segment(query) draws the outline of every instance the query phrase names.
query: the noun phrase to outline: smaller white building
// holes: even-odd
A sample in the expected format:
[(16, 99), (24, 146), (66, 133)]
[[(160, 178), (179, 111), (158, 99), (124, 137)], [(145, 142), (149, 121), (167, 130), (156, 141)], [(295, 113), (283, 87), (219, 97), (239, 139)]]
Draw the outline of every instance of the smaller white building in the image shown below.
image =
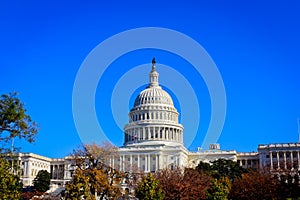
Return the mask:
[(188, 167), (195, 168), (201, 161), (203, 162), (207, 162), (207, 163), (220, 159), (225, 159), (235, 161), (237, 161), (237, 152), (234, 150), (221, 150), (219, 144), (210, 144), (209, 149), (207, 150), (203, 150), (199, 148), (197, 152), (189, 152), (188, 161)]
[(259, 153), (257, 152), (240, 152), (242, 153), (237, 153), (237, 160), (238, 164), (244, 168), (249, 168), (258, 169), (259, 167), (260, 160), (259, 159)]
[(264, 145), (266, 144), (260, 144), (258, 147), (258, 151), (260, 164), (260, 168), (267, 168), (271, 170), (300, 170), (300, 144), (299, 142), (297, 143), (276, 143), (270, 144)]
[(51, 177), (50, 186), (53, 189), (57, 188), (62, 187), (66, 184), (66, 182), (70, 181), (75, 170), (75, 168), (71, 161), (72, 161), (70, 157), (67, 157), (58, 159), (54, 159), (43, 156), (37, 154), (29, 153), (19, 153), (17, 157), (18, 162), (20, 166), (20, 173), (22, 182), (24, 187), (33, 185), (33, 181), (36, 176), (40, 170), (45, 170), (49, 172)]

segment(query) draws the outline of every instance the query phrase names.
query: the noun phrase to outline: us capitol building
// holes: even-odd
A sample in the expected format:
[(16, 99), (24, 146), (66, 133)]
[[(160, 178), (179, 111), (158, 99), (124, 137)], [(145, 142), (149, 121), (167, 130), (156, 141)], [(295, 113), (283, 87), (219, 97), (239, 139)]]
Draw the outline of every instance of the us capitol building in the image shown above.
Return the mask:
[[(154, 172), (164, 168), (185, 167), (196, 167), (200, 161), (208, 162), (216, 160), (220, 158), (229, 159), (237, 162), (242, 166), (246, 168), (263, 168), (267, 167), (271, 170), (280, 169), (295, 170), (299, 170), (300, 164), (300, 143), (270, 144), (258, 146), (258, 152), (246, 153), (238, 153), (234, 150), (221, 150), (219, 144), (211, 144), (208, 150), (199, 150), (195, 152), (188, 151), (184, 146), (183, 142), (184, 126), (178, 122), (179, 114), (170, 95), (159, 86), (159, 74), (156, 69), (156, 62), (154, 58), (152, 61), (152, 69), (149, 75), (149, 84), (136, 98), (133, 107), (129, 113), (129, 122), (125, 125), (124, 132), (124, 145), (119, 148), (119, 158), (111, 160), (110, 165), (114, 168), (124, 171), (134, 170), (138, 170), (142, 172)], [(66, 182), (70, 181), (75, 170), (71, 157), (54, 159), (30, 153), (20, 153), (18, 157), (21, 165), (22, 175), (22, 179), (24, 186), (32, 185), (33, 180), (37, 174), (39, 170), (48, 170), (51, 174), (51, 188), (63, 187)]]

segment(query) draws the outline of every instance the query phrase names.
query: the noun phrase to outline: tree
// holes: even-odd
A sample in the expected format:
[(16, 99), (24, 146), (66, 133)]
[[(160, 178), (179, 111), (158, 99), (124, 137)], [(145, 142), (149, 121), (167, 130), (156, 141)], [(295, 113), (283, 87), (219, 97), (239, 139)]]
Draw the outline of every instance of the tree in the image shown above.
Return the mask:
[(180, 168), (176, 168), (172, 170), (170, 169), (163, 169), (157, 172), (155, 176), (158, 181), (159, 181), (159, 186), (162, 190), (165, 196), (165, 198), (166, 200), (171, 199), (180, 199), (182, 195), (185, 191), (183, 191), (183, 187), (184, 187), (182, 182), (183, 178), (183, 172)]
[(46, 170), (40, 170), (37, 175), (33, 181), (33, 184), (35, 189), (40, 192), (45, 192), (50, 189), (50, 173)]
[[(118, 153), (117, 148), (109, 143), (105, 143), (100, 146), (95, 144), (87, 145), (83, 145), (83, 147), (75, 150), (71, 155), (74, 159), (74, 162), (77, 168), (75, 172), (75, 177), (71, 181), (66, 188), (66, 192), (69, 196), (71, 195), (72, 197), (66, 199), (71, 199), (75, 196), (80, 195), (87, 195), (88, 193), (89, 198), (93, 199), (97, 197), (103, 199), (107, 197), (114, 198), (121, 194), (120, 189), (120, 183), (124, 175), (119, 171), (113, 168), (109, 165), (110, 159), (118, 158)], [(86, 183), (89, 186), (86, 189)]]
[(281, 199), (287, 199), (289, 198), (294, 199), (298, 199), (300, 198), (300, 194), (299, 175), (299, 171), (294, 170), (296, 171), (292, 172), (285, 171), (285, 173), (277, 174), (275, 176), (276, 180), (278, 180), (278, 183), (276, 191), (277, 191), (277, 197)]
[(209, 189), (208, 189), (206, 193), (207, 197), (205, 198), (208, 200), (227, 200), (228, 198), (229, 193), (231, 188), (231, 182), (228, 177), (223, 177), (218, 180), (217, 179), (213, 179)]
[(264, 199), (273, 199), (276, 197), (277, 181), (271, 174), (263, 172), (259, 172), (253, 171), (251, 172), (242, 174), (241, 178), (236, 178), (233, 182), (231, 190), (229, 196), (230, 199), (235, 200), (243, 200)]
[(160, 200), (164, 199), (164, 194), (163, 194), (161, 189), (158, 187), (159, 183), (159, 181), (153, 177), (151, 173), (149, 173), (148, 176), (144, 176), (142, 180), (138, 185), (136, 189), (136, 197), (140, 199), (147, 200)]
[[(17, 96), (16, 92), (8, 94), (2, 94), (0, 97), (0, 142), (1, 140), (0, 155), (0, 199), (20, 199), (21, 197), (22, 184), (19, 177), (14, 169), (18, 169), (16, 158), (15, 154), (18, 149), (13, 146), (14, 138), (23, 139), (29, 142), (34, 142), (35, 136), (38, 130), (36, 122), (32, 121), (30, 116), (26, 112), (24, 105)], [(8, 163), (4, 158), (10, 161)]]
[(182, 197), (185, 199), (205, 199), (206, 197), (206, 191), (209, 187), (211, 181), (211, 177), (204, 173), (198, 172), (197, 170), (189, 168), (186, 168), (184, 172), (184, 175), (183, 184), (186, 188), (185, 190), (186, 192), (184, 196)]
[(34, 142), (36, 134), (38, 130), (36, 122), (32, 121), (30, 115), (26, 114), (26, 110), (24, 107), (24, 103), (22, 103), (18, 97), (16, 92), (8, 94), (2, 94), (0, 97), (0, 139), (2, 146), (0, 149), (0, 153), (8, 153), (17, 150), (9, 146), (14, 138), (24, 139), (29, 142)]
[(22, 185), (18, 176), (11, 173), (11, 169), (9, 163), (5, 160), (2, 158), (0, 158), (0, 199), (5, 200), (17, 199), (21, 199)]
[(219, 179), (225, 176), (227, 176), (230, 180), (234, 180), (235, 178), (240, 177), (242, 173), (246, 172), (246, 169), (245, 169), (238, 165), (238, 163), (234, 161), (225, 159), (219, 159), (212, 162), (211, 163), (211, 164), (200, 162), (196, 168), (199, 171), (205, 172), (206, 173), (217, 179)]
[(169, 200), (174, 199), (205, 199), (206, 191), (209, 187), (211, 178), (206, 174), (202, 172), (198, 172), (196, 169), (186, 168), (183, 172), (183, 170), (179, 168), (173, 169), (163, 169), (156, 173), (156, 177), (159, 182), (159, 186), (162, 190), (165, 196), (165, 199)]
[(92, 199), (89, 184), (89, 177), (85, 176), (83, 172), (80, 168), (77, 168), (76, 171), (75, 175), (72, 176), (72, 178), (71, 182), (66, 184), (66, 199), (69, 200), (74, 200), (81, 199), (83, 198), (87, 200)]

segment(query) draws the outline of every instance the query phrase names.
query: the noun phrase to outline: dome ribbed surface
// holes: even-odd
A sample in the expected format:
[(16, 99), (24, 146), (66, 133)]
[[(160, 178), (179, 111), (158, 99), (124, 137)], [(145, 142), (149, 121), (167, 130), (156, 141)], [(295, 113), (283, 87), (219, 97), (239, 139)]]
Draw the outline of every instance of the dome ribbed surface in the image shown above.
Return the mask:
[(161, 89), (161, 87), (151, 87), (144, 90), (137, 96), (135, 100), (134, 107), (137, 107), (142, 105), (151, 104), (161, 104), (168, 105), (173, 107), (174, 106), (173, 101), (171, 97), (165, 90)]

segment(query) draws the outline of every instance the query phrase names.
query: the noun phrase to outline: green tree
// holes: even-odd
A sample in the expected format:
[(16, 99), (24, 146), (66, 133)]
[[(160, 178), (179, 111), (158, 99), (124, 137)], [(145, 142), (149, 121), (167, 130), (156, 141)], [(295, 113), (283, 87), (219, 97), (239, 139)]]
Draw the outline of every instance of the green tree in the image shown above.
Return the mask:
[(36, 134), (38, 130), (36, 122), (32, 121), (30, 116), (26, 112), (24, 105), (17, 96), (16, 92), (8, 94), (2, 94), (0, 97), (0, 140), (2, 144), (0, 148), (0, 153), (8, 153), (17, 149), (11, 148), (12, 144), (14, 138), (24, 139), (29, 142), (34, 142)]
[(11, 173), (11, 168), (9, 164), (5, 159), (1, 158), (0, 159), (0, 199), (3, 200), (10, 200), (15, 199), (13, 200), (21, 199), (22, 185), (18, 176)]
[(223, 177), (218, 180), (217, 179), (213, 179), (209, 189), (207, 190), (206, 195), (206, 199), (209, 200), (227, 200), (230, 192), (231, 186), (231, 182), (228, 177)]
[(214, 178), (219, 179), (225, 176), (228, 177), (231, 181), (238, 177), (241, 177), (242, 173), (247, 172), (247, 170), (238, 165), (238, 163), (234, 161), (225, 159), (219, 159), (212, 162), (211, 163), (211, 164), (200, 162), (196, 168), (199, 172), (201, 171), (206, 173), (210, 175)]
[(149, 173), (148, 176), (144, 176), (142, 180), (138, 185), (136, 189), (136, 197), (140, 199), (147, 200), (160, 200), (164, 199), (164, 194), (163, 194), (161, 189), (158, 187), (159, 183), (159, 181), (153, 177), (151, 173)]
[(196, 170), (200, 172), (205, 172), (207, 173), (212, 171), (212, 167), (211, 164), (206, 162), (200, 161), (200, 163), (196, 166)]
[(33, 184), (35, 189), (40, 192), (45, 192), (50, 189), (50, 173), (46, 170), (40, 170), (37, 175), (33, 181)]
[(2, 94), (0, 97), (0, 140), (1, 144), (0, 151), (0, 199), (21, 199), (21, 194), (22, 184), (15, 170), (18, 169), (15, 151), (19, 150), (13, 146), (14, 138), (23, 139), (29, 142), (34, 142), (34, 140), (38, 130), (36, 122), (32, 121), (30, 116), (26, 112), (24, 105), (17, 96), (16, 92), (8, 94)]

